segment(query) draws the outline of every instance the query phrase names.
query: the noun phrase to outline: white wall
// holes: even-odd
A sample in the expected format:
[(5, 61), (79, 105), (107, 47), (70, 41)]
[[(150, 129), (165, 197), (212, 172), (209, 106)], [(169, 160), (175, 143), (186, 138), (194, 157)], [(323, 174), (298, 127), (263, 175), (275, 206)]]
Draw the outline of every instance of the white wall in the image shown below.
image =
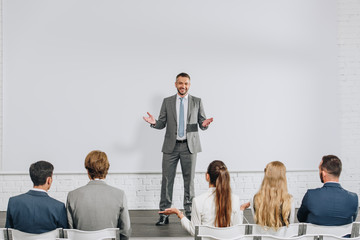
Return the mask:
[[(346, 188), (360, 194), (360, 117), (360, 1), (356, 0), (347, 0), (345, 1), (338, 1), (338, 24), (339, 30), (338, 41), (339, 51), (338, 60), (339, 72), (338, 76), (341, 104), (341, 157), (345, 169), (341, 178), (342, 185)], [(158, 205), (160, 190), (160, 173), (148, 174), (119, 174), (115, 173), (108, 176), (108, 181), (110, 184), (125, 190), (127, 194), (129, 203), (131, 209), (157, 209)], [(32, 186), (29, 177), (25, 174), (0, 174), (0, 210), (6, 210), (7, 202), (9, 197), (21, 193), (25, 192)], [(294, 196), (298, 207), (306, 189), (321, 186), (316, 171), (304, 171), (302, 172), (290, 172), (287, 174), (288, 178), (288, 183), (290, 191)], [(258, 188), (262, 178), (262, 172), (231, 172), (233, 190), (245, 202)], [(87, 182), (86, 175), (70, 174), (56, 174), (54, 184), (50, 192), (50, 195), (64, 202), (68, 191), (83, 185)], [(174, 194), (174, 206), (182, 207), (182, 190), (181, 175), (178, 175), (176, 180)], [(206, 189), (206, 184), (204, 180), (204, 173), (197, 173), (195, 181), (196, 183), (196, 192), (199, 193)]]
[(151, 129), (141, 118), (148, 111), (157, 116), (160, 108), (162, 98), (175, 94), (174, 77), (180, 71), (188, 72), (192, 77), (191, 94), (202, 98), (207, 115), (215, 119), (208, 131), (199, 131), (204, 152), (198, 155), (196, 170), (203, 171), (212, 159), (222, 159), (232, 171), (259, 171), (270, 159), (284, 162), (288, 170), (311, 170), (316, 166), (315, 162), (325, 153), (331, 152), (338, 155), (340, 151), (339, 97), (336, 74), (336, 0), (261, 0), (255, 1), (179, 0), (170, 2), (166, 0), (109, 0), (105, 2), (97, 0), (3, 0), (3, 89), (3, 145), (2, 172), (26, 171), (29, 165), (38, 159), (45, 159), (53, 163), (57, 172), (81, 172), (83, 168), (82, 159), (91, 149), (101, 149), (108, 154), (111, 166), (110, 171), (127, 173), (132, 172), (158, 172), (161, 165), (161, 148), (164, 132)]

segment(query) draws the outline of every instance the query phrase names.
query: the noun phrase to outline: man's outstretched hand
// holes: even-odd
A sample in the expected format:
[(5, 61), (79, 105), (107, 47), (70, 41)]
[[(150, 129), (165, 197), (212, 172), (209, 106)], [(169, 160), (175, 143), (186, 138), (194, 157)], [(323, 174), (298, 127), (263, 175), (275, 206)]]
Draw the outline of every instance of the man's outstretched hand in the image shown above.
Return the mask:
[(151, 124), (156, 124), (156, 121), (154, 117), (148, 112), (147, 113), (149, 117), (143, 117), (143, 119), (147, 122)]
[(209, 126), (212, 121), (213, 123), (213, 118), (209, 118), (209, 119), (204, 120), (202, 124), (203, 127), (208, 127)]

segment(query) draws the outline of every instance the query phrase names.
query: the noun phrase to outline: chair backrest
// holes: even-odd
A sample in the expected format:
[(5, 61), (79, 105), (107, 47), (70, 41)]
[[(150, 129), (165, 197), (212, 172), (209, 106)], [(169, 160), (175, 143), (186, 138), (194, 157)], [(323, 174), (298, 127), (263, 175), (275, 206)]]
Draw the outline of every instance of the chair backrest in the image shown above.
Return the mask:
[(94, 231), (85, 231), (74, 229), (64, 229), (64, 237), (68, 239), (75, 240), (94, 240), (109, 239), (120, 240), (120, 233), (119, 228), (108, 228), (106, 229)]
[(56, 239), (61, 237), (62, 235), (62, 230), (61, 228), (55, 229), (55, 230), (40, 234), (35, 234), (23, 232), (15, 229), (8, 228), (7, 231), (9, 240), (56, 240)]
[(0, 240), (4, 240), (8, 239), (7, 236), (7, 229), (5, 228), (0, 228)]
[(309, 234), (311, 235), (305, 235), (293, 237), (281, 237), (268, 235), (254, 236), (254, 239), (252, 240), (319, 240), (319, 236), (317, 235)]
[[(305, 235), (293, 237), (282, 237), (267, 235), (246, 235), (244, 236), (237, 237), (230, 239), (233, 240), (319, 240), (319, 236), (317, 235)], [(204, 238), (207, 240), (217, 240), (222, 238)], [(339, 240), (341, 239), (336, 239)], [(360, 240), (360, 239), (356, 239), (359, 240)], [(343, 238), (342, 240), (344, 240)]]
[(327, 235), (331, 235), (341, 237), (352, 233), (352, 224), (350, 224), (339, 226), (324, 226), (307, 223), (308, 224), (304, 224), (303, 232), (302, 234), (306, 235), (310, 234)]
[(236, 237), (244, 236), (246, 234), (247, 226), (246, 224), (238, 224), (240, 225), (235, 225), (230, 227), (222, 228), (215, 227), (211, 226), (207, 226), (203, 225), (195, 227), (195, 240), (214, 239), (233, 239)]
[(247, 234), (252, 235), (268, 235), (281, 237), (285, 238), (289, 237), (293, 237), (301, 235), (302, 229), (302, 224), (294, 223), (287, 226), (281, 227), (277, 230), (272, 229), (274, 228), (265, 227), (255, 224), (249, 224)]
[(342, 240), (347, 239), (356, 240), (360, 240), (360, 237), (349, 238), (345, 238), (337, 236), (331, 235), (320, 235), (318, 240)]
[(253, 238), (255, 238), (255, 236), (251, 235), (242, 235), (244, 236), (239, 236), (231, 238), (216, 237), (214, 236), (201, 237), (201, 240), (225, 240), (223, 239), (228, 240), (257, 240)]

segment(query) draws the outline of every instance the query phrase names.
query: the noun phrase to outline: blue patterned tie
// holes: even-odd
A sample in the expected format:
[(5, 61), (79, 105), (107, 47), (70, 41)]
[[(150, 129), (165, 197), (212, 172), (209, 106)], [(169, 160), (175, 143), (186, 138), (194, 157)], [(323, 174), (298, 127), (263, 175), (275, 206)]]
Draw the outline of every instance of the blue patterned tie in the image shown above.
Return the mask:
[(179, 119), (179, 137), (183, 137), (184, 135), (184, 113), (183, 98), (180, 98), (180, 104)]

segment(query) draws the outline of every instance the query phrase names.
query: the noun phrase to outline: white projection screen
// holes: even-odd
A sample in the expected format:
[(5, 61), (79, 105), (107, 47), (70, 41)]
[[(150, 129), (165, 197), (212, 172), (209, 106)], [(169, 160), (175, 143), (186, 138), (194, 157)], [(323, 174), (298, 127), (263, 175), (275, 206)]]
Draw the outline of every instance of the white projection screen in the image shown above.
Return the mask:
[(340, 153), (340, 115), (337, 79), (336, 4), (335, 0), (183, 0), (179, 1), (153, 0), (3, 0), (3, 141), (2, 172), (25, 172), (33, 161), (46, 160), (54, 164), (56, 172), (85, 173), (83, 163), (86, 155), (90, 150), (99, 149), (107, 152), (110, 163), (110, 172), (141, 173), (161, 172), (162, 148), (165, 131), (152, 129), (142, 118), (148, 111), (157, 117), (164, 97), (176, 94), (175, 77), (179, 72), (187, 72), (192, 76), (190, 94), (202, 98), (206, 114), (215, 119), (207, 131), (200, 131), (203, 152), (198, 154), (197, 171), (204, 171), (211, 160), (222, 159), (231, 171), (262, 171), (268, 162), (276, 160), (284, 162), (288, 170), (316, 170), (322, 155)]

